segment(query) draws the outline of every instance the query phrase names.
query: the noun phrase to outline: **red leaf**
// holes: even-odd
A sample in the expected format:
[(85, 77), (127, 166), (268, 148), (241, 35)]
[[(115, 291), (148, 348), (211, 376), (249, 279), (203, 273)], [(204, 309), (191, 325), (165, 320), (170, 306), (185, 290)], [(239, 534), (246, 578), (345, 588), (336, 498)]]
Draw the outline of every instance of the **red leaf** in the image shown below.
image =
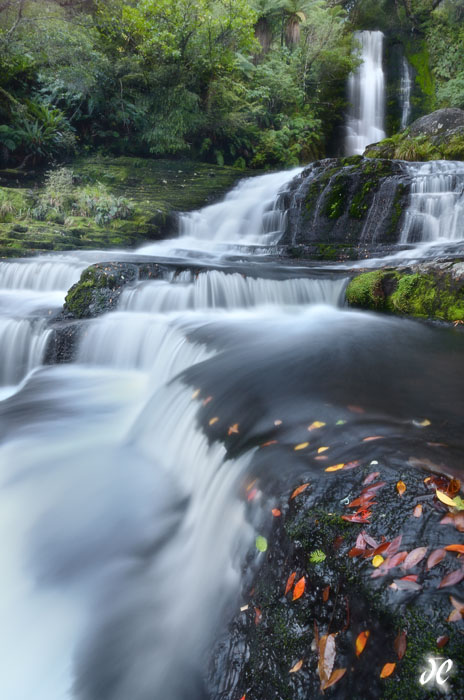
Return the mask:
[(288, 593), (291, 589), (295, 580), (296, 574), (296, 572), (292, 572), (288, 578), (286, 586), (284, 595), (287, 595)]
[(376, 493), (379, 489), (386, 485), (386, 482), (382, 481), (384, 482), (378, 482), (367, 487), (363, 489), (362, 494), (372, 494)]
[(388, 548), (385, 552), (388, 556), (392, 556), (392, 555), (397, 553), (399, 549), (402, 539), (402, 535), (399, 535), (393, 540)]
[(368, 521), (368, 519), (372, 513), (369, 511), (364, 511), (364, 516), (356, 515), (357, 514), (351, 515), (342, 515), (341, 518), (349, 522), (362, 523), (364, 523)]
[(255, 625), (258, 625), (261, 621), (262, 617), (262, 613), (260, 609), (256, 607), (255, 608)]
[(291, 501), (293, 499), (297, 496), (306, 490), (309, 485), (309, 482), (301, 485), (294, 490), (290, 498)]
[(388, 542), (383, 542), (382, 544), (378, 545), (372, 553), (373, 557), (379, 554), (382, 554), (387, 550), (391, 543), (387, 541)]
[(295, 585), (293, 596), (292, 600), (294, 601), (298, 599), (303, 595), (305, 588), (305, 578), (303, 575)]
[(458, 552), (462, 554), (464, 554), (464, 545), (462, 544), (451, 544), (453, 545), (448, 545), (443, 548), (448, 551)]
[(447, 644), (449, 640), (449, 636), (445, 635), (442, 635), (437, 638), (436, 643), (437, 647), (441, 649), (442, 648)]
[(403, 552), (398, 552), (398, 553), (389, 558), (389, 567), (387, 568), (393, 568), (400, 565), (406, 558), (409, 552), (405, 551), (401, 551)]
[(426, 547), (420, 547), (411, 551), (404, 560), (403, 567), (405, 570), (413, 567), (417, 565), (425, 556), (427, 552), (428, 548)]
[(326, 586), (323, 591), (322, 598), (323, 598), (323, 602), (326, 603), (328, 600), (330, 592), (330, 586)]
[(334, 549), (337, 550), (339, 549), (344, 540), (344, 537), (340, 535), (337, 535), (334, 540), (333, 545)]
[(401, 630), (398, 634), (395, 640), (394, 645), (394, 649), (397, 654), (399, 661), (403, 658), (406, 651), (407, 643), (407, 634), (405, 630)]
[(337, 682), (343, 677), (346, 672), (347, 668), (338, 669), (333, 671), (328, 681), (321, 683), (321, 690), (325, 690), (333, 685)]
[(365, 485), (372, 483), (379, 475), (380, 477), (380, 472), (372, 472), (366, 477), (362, 483), (364, 485)]
[(460, 569), (453, 571), (445, 576), (439, 584), (438, 588), (441, 588), (459, 583), (460, 581), (464, 579), (464, 569)]
[(360, 465), (360, 461), (358, 460), (354, 460), (349, 462), (344, 465), (343, 470), (347, 470), (355, 468), (359, 466)]
[(254, 488), (248, 493), (247, 500), (250, 501), (254, 500), (254, 499), (258, 493), (258, 489), (256, 488)]
[(446, 551), (441, 548), (435, 550), (429, 555), (426, 566), (427, 570), (429, 570), (442, 561), (446, 556)]
[(348, 552), (348, 556), (351, 557), (357, 557), (363, 555), (366, 551), (365, 549), (361, 549), (356, 547), (354, 547)]

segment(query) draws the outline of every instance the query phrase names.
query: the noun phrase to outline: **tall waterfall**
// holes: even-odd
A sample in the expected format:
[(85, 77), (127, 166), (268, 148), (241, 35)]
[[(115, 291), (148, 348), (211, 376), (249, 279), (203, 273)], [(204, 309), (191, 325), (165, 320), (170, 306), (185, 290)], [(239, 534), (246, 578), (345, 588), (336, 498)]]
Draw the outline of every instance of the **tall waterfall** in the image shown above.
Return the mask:
[(404, 56), (402, 62), (402, 68), (400, 86), (400, 94), (402, 110), (401, 119), (401, 129), (405, 129), (409, 122), (411, 111), (411, 99), (412, 81), (411, 68), (406, 58)]
[(408, 165), (412, 178), (410, 202), (400, 240), (401, 243), (421, 243), (464, 240), (464, 163), (448, 161), (431, 161), (424, 163), (417, 163)]
[(385, 138), (384, 123), (385, 101), (385, 79), (382, 65), (383, 49), (383, 33), (379, 31), (363, 31), (355, 33), (356, 40), (361, 44), (361, 63), (355, 71), (350, 75), (348, 83), (348, 98), (350, 105), (347, 121), (345, 144), (345, 155), (362, 154), (368, 144), (377, 142)]

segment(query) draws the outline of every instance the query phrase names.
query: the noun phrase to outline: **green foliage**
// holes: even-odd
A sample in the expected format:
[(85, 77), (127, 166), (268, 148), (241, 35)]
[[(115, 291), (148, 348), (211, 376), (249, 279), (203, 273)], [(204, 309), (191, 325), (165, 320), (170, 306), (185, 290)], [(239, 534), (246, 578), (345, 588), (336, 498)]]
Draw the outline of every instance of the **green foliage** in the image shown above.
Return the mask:
[(318, 549), (310, 553), (309, 559), (310, 563), (316, 564), (325, 561), (326, 557), (325, 553), (322, 550)]

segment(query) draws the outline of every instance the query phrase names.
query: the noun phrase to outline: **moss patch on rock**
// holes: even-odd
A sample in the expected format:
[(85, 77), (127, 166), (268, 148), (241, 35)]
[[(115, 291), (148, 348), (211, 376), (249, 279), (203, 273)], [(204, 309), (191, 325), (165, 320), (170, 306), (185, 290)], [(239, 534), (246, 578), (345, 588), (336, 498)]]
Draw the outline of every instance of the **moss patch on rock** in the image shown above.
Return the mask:
[(424, 265), (407, 271), (389, 270), (376, 270), (360, 274), (351, 280), (346, 291), (346, 298), (349, 305), (360, 308), (407, 315), (422, 318), (429, 318), (453, 322), (464, 320), (464, 265), (460, 262), (438, 267)]

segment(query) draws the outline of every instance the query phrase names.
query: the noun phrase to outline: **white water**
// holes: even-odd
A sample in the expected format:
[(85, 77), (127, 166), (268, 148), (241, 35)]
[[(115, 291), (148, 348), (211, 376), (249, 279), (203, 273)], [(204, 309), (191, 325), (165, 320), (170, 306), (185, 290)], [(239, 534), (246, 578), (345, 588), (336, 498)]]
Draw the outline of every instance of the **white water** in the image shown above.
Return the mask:
[[(68, 289), (90, 262), (112, 258), (115, 254), (61, 255), (0, 264), (0, 382), (10, 385), (0, 401), (0, 593), (1, 623), (0, 698), (7, 700), (113, 700), (194, 699), (206, 649), (225, 605), (236, 600), (240, 589), (240, 566), (255, 534), (243, 502), (242, 491), (251, 454), (226, 462), (223, 442), (210, 442), (197, 424), (203, 400), (192, 400), (192, 389), (175, 379), (181, 371), (210, 359), (216, 351), (193, 338), (198, 330), (215, 338), (227, 327), (233, 335), (262, 326), (288, 333), (309, 323), (315, 308), (317, 324), (325, 307), (309, 305), (341, 303), (346, 279), (260, 279), (217, 271), (186, 273), (151, 282), (141, 282), (123, 293), (118, 311), (89, 322), (80, 342), (77, 361), (65, 366), (40, 367), (49, 331), (44, 321), (58, 310)], [(183, 237), (144, 248), (142, 252), (175, 255), (178, 248), (196, 259), (198, 254), (221, 257), (225, 251), (262, 250), (279, 239), (286, 222), (279, 192), (294, 174), (286, 172), (242, 182), (223, 202), (182, 218)]]
[(401, 125), (401, 129), (405, 129), (407, 125), (408, 127), (411, 111), (411, 101), (410, 103), (412, 86), (412, 73), (411, 68), (406, 58), (403, 56), (402, 65), (402, 69), (400, 85), (400, 93), (402, 108)]
[(367, 145), (377, 142), (385, 138), (384, 124), (385, 102), (385, 79), (382, 65), (383, 35), (381, 31), (362, 31), (355, 34), (356, 39), (361, 45), (361, 57), (362, 62), (354, 72), (350, 75), (348, 83), (348, 100), (350, 104), (350, 109), (348, 114), (345, 141), (345, 155), (362, 154)]

